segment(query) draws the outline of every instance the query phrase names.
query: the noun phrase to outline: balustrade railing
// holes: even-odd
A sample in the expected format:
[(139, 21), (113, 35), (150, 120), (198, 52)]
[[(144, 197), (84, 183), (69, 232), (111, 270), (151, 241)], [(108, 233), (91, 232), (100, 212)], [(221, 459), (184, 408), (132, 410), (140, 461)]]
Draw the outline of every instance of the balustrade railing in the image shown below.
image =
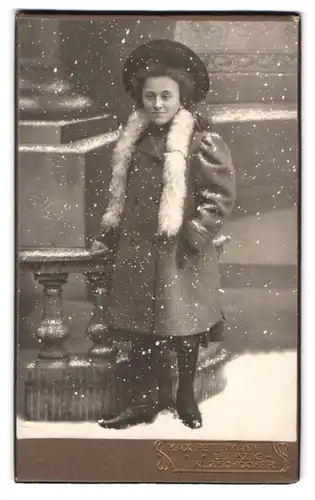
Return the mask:
[[(31, 420), (95, 420), (106, 413), (111, 414), (123, 408), (130, 372), (129, 353), (126, 341), (113, 339), (106, 320), (106, 299), (108, 292), (110, 265), (106, 258), (106, 254), (96, 255), (92, 250), (79, 248), (60, 248), (53, 247), (40, 249), (28, 248), (21, 248), (19, 252), (19, 262), (21, 271), (32, 272), (36, 280), (43, 288), (43, 311), (41, 320), (34, 333), (39, 345), (39, 351), (36, 358), (26, 366), (24, 418)], [(63, 315), (63, 287), (71, 273), (84, 275), (90, 290), (89, 296), (93, 303), (93, 310), (86, 327), (86, 335), (92, 346), (84, 353), (70, 353), (66, 347), (70, 332)], [(197, 374), (197, 398), (202, 400), (223, 389), (225, 382), (221, 368), (229, 355), (216, 344), (202, 351)], [(220, 236), (214, 241), (219, 256), (230, 238), (226, 236)], [(174, 392), (176, 387), (177, 371), (173, 369), (172, 374)], [(171, 361), (172, 353), (170, 353), (170, 366), (175, 364)]]

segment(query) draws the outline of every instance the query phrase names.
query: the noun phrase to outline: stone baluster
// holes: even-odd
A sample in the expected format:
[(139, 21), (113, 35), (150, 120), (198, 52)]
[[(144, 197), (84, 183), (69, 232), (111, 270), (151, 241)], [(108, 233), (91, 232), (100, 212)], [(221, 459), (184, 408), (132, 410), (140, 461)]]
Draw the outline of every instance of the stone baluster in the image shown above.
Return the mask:
[(62, 303), (62, 287), (67, 281), (67, 273), (61, 273), (55, 274), (49, 273), (36, 273), (35, 277), (39, 283), (44, 287), (44, 299), (43, 318), (36, 332), (37, 337), (42, 346), (37, 360), (41, 361), (66, 364), (69, 356), (63, 345), (64, 341), (68, 336), (68, 329), (64, 323)]
[(93, 300), (93, 312), (87, 327), (87, 337), (94, 343), (88, 352), (88, 357), (90, 361), (109, 362), (115, 362), (117, 355), (117, 349), (113, 344), (106, 321), (106, 307), (107, 287), (108, 277), (106, 273), (98, 272), (87, 272), (85, 274), (91, 287), (91, 291)]

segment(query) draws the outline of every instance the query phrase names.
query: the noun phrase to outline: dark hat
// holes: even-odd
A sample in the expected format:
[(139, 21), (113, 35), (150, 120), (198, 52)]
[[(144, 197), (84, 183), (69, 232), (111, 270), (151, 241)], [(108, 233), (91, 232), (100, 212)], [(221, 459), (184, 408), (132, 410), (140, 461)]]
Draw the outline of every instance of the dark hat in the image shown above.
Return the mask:
[(125, 88), (128, 94), (134, 99), (136, 99), (136, 90), (134, 84), (138, 73), (155, 64), (182, 70), (186, 72), (194, 81), (194, 92), (192, 98), (193, 102), (198, 102), (204, 99), (209, 89), (209, 77), (206, 67), (199, 57), (189, 48), (183, 44), (171, 40), (163, 39), (158, 39), (139, 46), (130, 54), (125, 63), (122, 77)]

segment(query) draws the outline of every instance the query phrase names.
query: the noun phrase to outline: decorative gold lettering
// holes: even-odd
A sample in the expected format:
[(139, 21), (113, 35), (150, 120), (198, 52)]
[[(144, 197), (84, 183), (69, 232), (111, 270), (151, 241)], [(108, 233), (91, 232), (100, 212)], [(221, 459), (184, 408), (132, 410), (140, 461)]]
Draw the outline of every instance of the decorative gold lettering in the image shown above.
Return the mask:
[(287, 471), (289, 467), (288, 452), (288, 447), (285, 443), (266, 445), (255, 444), (251, 443), (236, 443), (226, 444), (195, 442), (174, 442), (172, 443), (160, 441), (156, 443), (156, 448), (159, 458), (158, 466), (159, 470), (165, 470), (170, 468), (174, 471), (192, 471), (197, 469), (207, 471), (207, 470), (225, 472), (234, 472), (238, 471), (245, 472), (262, 472), (266, 471), (281, 472)]

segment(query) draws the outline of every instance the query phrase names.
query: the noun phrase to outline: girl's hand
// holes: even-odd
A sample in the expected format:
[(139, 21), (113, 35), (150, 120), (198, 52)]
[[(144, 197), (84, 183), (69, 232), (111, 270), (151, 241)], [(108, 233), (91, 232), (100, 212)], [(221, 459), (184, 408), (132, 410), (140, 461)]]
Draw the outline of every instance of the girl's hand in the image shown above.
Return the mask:
[(97, 240), (92, 241), (92, 245), (91, 250), (93, 255), (101, 255), (105, 253), (108, 250), (106, 246), (101, 242)]

